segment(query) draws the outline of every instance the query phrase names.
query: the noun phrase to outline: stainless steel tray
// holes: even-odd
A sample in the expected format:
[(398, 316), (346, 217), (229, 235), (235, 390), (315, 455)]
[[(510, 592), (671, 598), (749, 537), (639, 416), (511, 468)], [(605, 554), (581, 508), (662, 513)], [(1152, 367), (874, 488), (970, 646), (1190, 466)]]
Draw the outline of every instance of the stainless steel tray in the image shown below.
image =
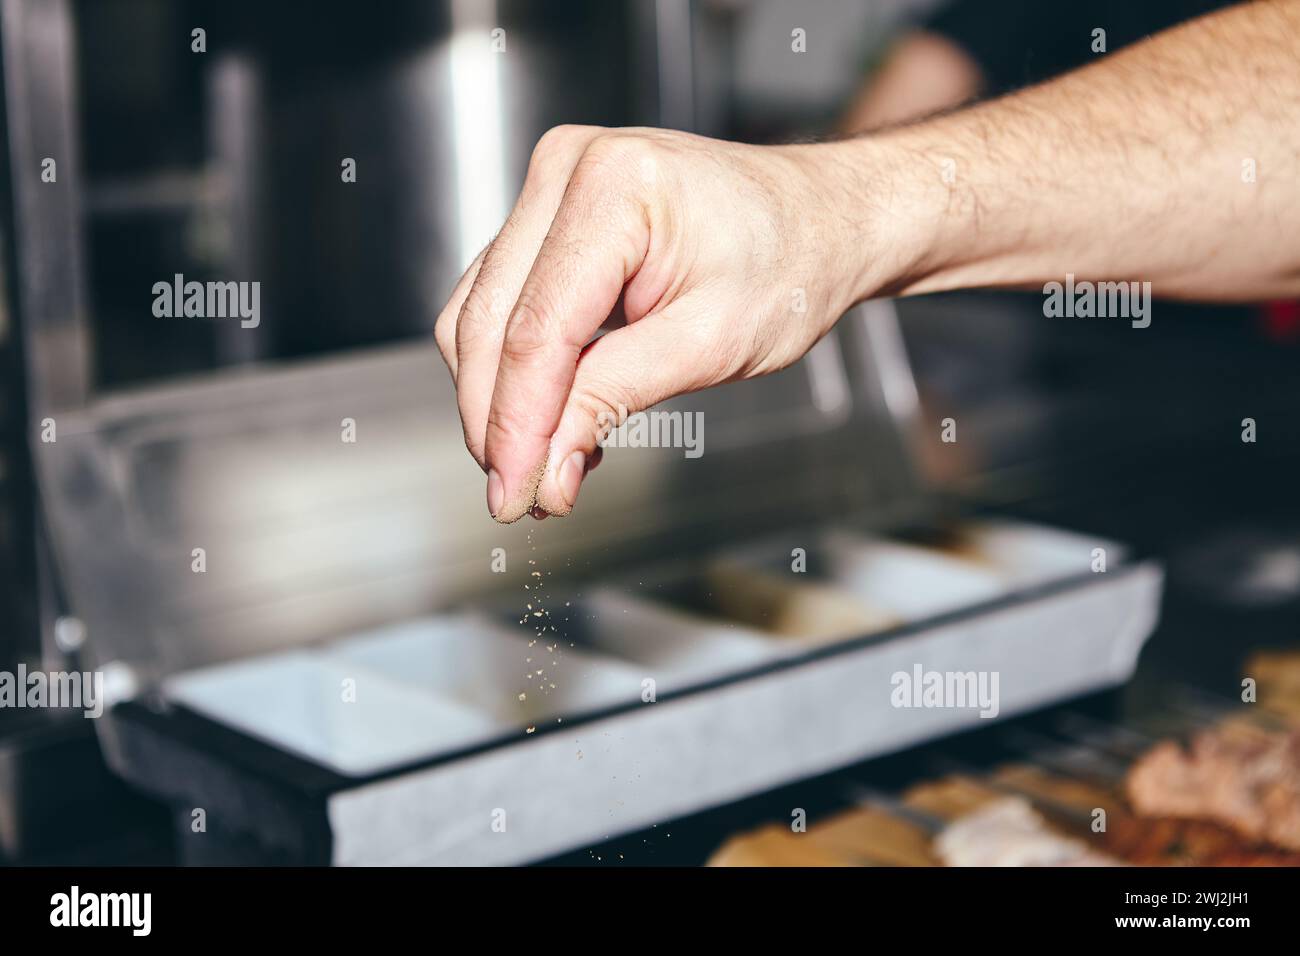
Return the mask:
[[(540, 640), (523, 603), (422, 618), (315, 646), (180, 672), (162, 684), (164, 702), (149, 715), (153, 731), (167, 738), (175, 721), (190, 748), (226, 763), (222, 781), (270, 777), (325, 818), (317, 852), (334, 864), (508, 863), (534, 860), (871, 757), (1126, 680), (1156, 619), (1162, 574), (1152, 563), (1126, 563), (1119, 544), (1044, 528), (999, 522), (968, 526), (945, 550), (838, 530), (803, 536), (808, 571), (792, 571), (785, 537), (731, 549), (667, 573), (649, 572), (551, 594)], [(896, 707), (894, 679), (919, 667), (925, 671), (998, 675), (995, 712), (982, 717), (976, 706)], [(132, 761), (130, 751), (118, 755), (125, 774), (147, 785), (176, 787), (175, 764), (152, 751), (150, 761)], [(818, 614), (840, 622), (845, 602), (865, 608), (864, 629), (838, 632), (817, 627)], [(760, 608), (795, 609), (781, 617), (730, 613), (757, 593)], [(221, 757), (229, 741), (208, 739), (204, 727), (232, 729), (245, 744)], [(248, 811), (236, 829), (266, 829), (268, 815)], [(169, 796), (211, 803), (210, 787)], [(1108, 571), (1094, 573), (1094, 548), (1106, 548)]]

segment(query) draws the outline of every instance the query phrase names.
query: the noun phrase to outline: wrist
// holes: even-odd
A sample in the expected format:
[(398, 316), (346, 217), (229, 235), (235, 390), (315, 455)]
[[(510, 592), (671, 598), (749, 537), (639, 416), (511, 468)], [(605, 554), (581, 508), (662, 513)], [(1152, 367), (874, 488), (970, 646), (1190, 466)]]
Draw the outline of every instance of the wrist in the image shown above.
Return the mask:
[(964, 198), (957, 193), (957, 159), (927, 140), (922, 130), (911, 128), (890, 133), (816, 145), (812, 161), (817, 164), (827, 213), (835, 223), (837, 241), (832, 244), (833, 274), (851, 298), (847, 305), (872, 297), (903, 294), (931, 285), (968, 241)]

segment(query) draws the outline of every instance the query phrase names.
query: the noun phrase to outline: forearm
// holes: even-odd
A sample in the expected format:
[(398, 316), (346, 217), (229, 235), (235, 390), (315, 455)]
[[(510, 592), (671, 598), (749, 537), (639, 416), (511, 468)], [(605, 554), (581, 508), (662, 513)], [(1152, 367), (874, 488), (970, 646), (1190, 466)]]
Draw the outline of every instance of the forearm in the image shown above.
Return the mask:
[[(1300, 139), (1300, 2), (1260, 2), (1170, 32), (1068, 77), (979, 107), (905, 127), (838, 143), (771, 147), (749, 146), (660, 130), (558, 127), (537, 144), (518, 203), (497, 238), (467, 271), (438, 320), (435, 335), (455, 381), (467, 445), (487, 474), (488, 509), (498, 521), (572, 510), (585, 472), (598, 460), (603, 426), (676, 395), (778, 370), (799, 359), (858, 298), (972, 286), (1037, 287), (1067, 278), (1150, 282), (1154, 295), (1242, 300), (1300, 293), (1300, 188), (1296, 187)], [(612, 314), (626, 324), (595, 338)], [(1243, 160), (1254, 161), (1257, 176), (1243, 178)]]
[[(849, 244), (840, 260), (855, 270), (848, 280), (857, 298), (884, 293), (906, 294), (975, 286), (1033, 288), (1073, 272), (1078, 278), (1150, 280), (1156, 296), (1243, 301), (1300, 294), (1300, 2), (1256, 2), (1191, 22), (1055, 81), (951, 115), (873, 136), (826, 145), (815, 161), (830, 171), (834, 208)], [(871, 232), (858, 262), (853, 252), (854, 230)]]

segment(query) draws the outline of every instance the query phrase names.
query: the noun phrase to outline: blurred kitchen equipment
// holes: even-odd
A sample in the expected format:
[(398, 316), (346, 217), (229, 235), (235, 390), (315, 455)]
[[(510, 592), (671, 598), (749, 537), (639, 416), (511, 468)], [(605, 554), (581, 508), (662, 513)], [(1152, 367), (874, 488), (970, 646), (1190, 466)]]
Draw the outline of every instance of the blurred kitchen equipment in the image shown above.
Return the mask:
[[(254, 40), (224, 50), (203, 73), (211, 99), (213, 163), (180, 190), (181, 205), (226, 207), (227, 255), (212, 255), (208, 274), (239, 281), (265, 276), (267, 311), (256, 330), (229, 321), (192, 326), (215, 340), (198, 369), (259, 356), (334, 350), (327, 356), (104, 389), (91, 373), (92, 353), (82, 215), (153, 215), (159, 180), (113, 191), (79, 180), (72, 7), (61, 0), (1, 0), (16, 311), (26, 333), (32, 421), (55, 420), (58, 441), (32, 443), (59, 581), (86, 632), (85, 653), (107, 676), (117, 706), (96, 728), (114, 769), (173, 807), (188, 859), (311, 862), (513, 862), (530, 860), (959, 729), (981, 719), (972, 709), (903, 710), (890, 702), (890, 675), (916, 666), (1002, 673), (1000, 716), (1125, 680), (1155, 619), (1161, 573), (1115, 543), (1025, 525), (952, 523), (915, 479), (920, 406), (890, 303), (858, 308), (800, 364), (772, 377), (677, 400), (665, 410), (704, 414), (707, 454), (687, 459), (678, 448), (611, 450), (572, 519), (500, 528), (483, 514), (482, 475), (465, 454), (451, 386), (431, 342), (337, 352), (428, 328), (443, 291), (501, 214), (549, 103), (578, 89), (584, 115), (633, 109), (606, 79), (639, 55), (619, 31), (646, 9), (594, 3), (584, 23), (623, 38), (594, 59), (566, 56), (563, 36), (533, 48), (526, 6), (448, 3), (360, 34), (340, 84), (331, 69), (352, 26), (308, 24), (313, 41), (281, 59), (287, 25), (253, 20)], [(777, 573), (776, 599), (809, 609), (810, 579), (836, 603), (866, 601), (860, 629), (826, 631), (814, 643), (737, 620), (699, 581), (722, 561), (752, 577)], [(149, 315), (151, 283), (172, 275), (138, 275), (118, 310), (116, 347), (168, 320)], [(689, 21), (654, 3), (658, 64)], [(881, 537), (902, 527), (949, 530), (942, 547)], [(538, 580), (546, 580), (546, 631), (529, 629)], [(61, 157), (58, 187), (40, 181), (41, 158)], [(356, 185), (335, 178), (345, 157), (358, 158)], [(654, 635), (689, 636), (691, 647), (658, 647)], [(645, 643), (628, 641), (626, 615), (638, 615)], [(518, 57), (493, 51), (495, 22)], [(188, 824), (199, 807), (213, 825), (197, 833)], [(509, 815), (508, 840), (493, 826), (497, 809)]]

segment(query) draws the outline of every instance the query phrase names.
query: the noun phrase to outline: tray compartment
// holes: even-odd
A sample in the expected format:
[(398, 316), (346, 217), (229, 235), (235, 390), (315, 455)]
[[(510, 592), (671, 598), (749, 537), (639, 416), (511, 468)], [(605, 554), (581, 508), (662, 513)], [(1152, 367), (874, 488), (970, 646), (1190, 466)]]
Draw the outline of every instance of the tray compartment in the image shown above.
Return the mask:
[(1018, 521), (990, 520), (969, 523), (956, 537), (956, 542), (948, 552), (990, 569), (1014, 588), (1027, 587), (1094, 572), (1095, 549), (1104, 549), (1108, 567), (1122, 563), (1128, 556), (1128, 550), (1116, 541)]
[(1004, 580), (992, 570), (978, 563), (935, 550), (890, 540), (856, 535), (848, 532), (830, 531), (817, 544), (824, 561), (824, 570), (829, 580), (872, 604), (890, 610), (906, 621), (917, 621), (1000, 597), (1009, 590)]
[[(365, 775), (518, 734), (539, 723), (637, 700), (643, 673), (614, 660), (564, 646), (558, 639), (533, 642), (500, 629), (486, 616), (465, 614), (423, 618), (376, 630), (312, 649), (257, 657), (174, 675), (162, 684), (164, 697), (259, 739), (308, 758), (347, 776)], [(345, 681), (353, 681), (354, 700), (344, 700)]]
[[(911, 544), (844, 531), (831, 530), (733, 551), (709, 569), (707, 579), (721, 592), (716, 600), (732, 611), (752, 588), (780, 597), (780, 608), (768, 613), (796, 628), (803, 627), (814, 637), (835, 638), (843, 630), (860, 634), (921, 620), (997, 598), (1010, 590), (1007, 581), (992, 568), (970, 559)], [(799, 546), (806, 553), (806, 571), (792, 571), (792, 551)], [(853, 622), (853, 612), (861, 616), (860, 627), (839, 629), (837, 621)]]
[[(213, 666), (171, 677), (162, 684), (164, 697), (218, 722), (352, 777), (371, 774), (489, 738), (500, 730), (499, 722), (488, 714), (423, 692), (308, 649)], [(344, 700), (345, 681), (354, 681), (355, 700)]]
[(758, 632), (733, 624), (688, 613), (670, 605), (647, 600), (614, 587), (602, 587), (575, 601), (556, 617), (556, 627), (563, 640), (592, 651), (617, 657), (656, 681), (658, 691), (674, 690), (726, 676), (767, 662), (782, 655), (782, 649)]
[(535, 639), (514, 619), (519, 636), (486, 615), (466, 614), (439, 618), (426, 618), (374, 631), (337, 643), (329, 652), (333, 659), (351, 662), (386, 678), (492, 717), (503, 728), (525, 728), (543, 720), (579, 714), (639, 699), (641, 671), (614, 659), (571, 646), (557, 634)]
[(795, 653), (808, 647), (885, 630), (900, 623), (900, 618), (885, 609), (874, 607), (844, 589), (770, 569), (765, 563), (724, 558), (698, 566), (693, 571), (662, 580), (645, 593), (648, 598), (667, 608), (762, 636), (775, 645), (776, 654)]

